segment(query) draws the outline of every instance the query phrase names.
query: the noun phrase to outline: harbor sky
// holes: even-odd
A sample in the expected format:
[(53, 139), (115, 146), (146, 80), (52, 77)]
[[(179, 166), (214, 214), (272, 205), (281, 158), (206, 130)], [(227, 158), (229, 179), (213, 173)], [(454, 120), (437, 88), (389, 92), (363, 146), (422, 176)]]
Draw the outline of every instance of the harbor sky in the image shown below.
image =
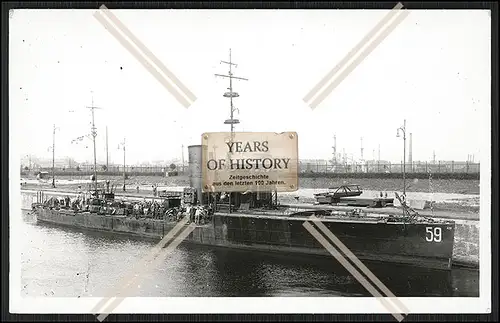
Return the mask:
[(54, 122), (59, 128), (56, 134), (57, 154), (87, 161), (93, 155), (91, 142), (81, 145), (72, 145), (71, 140), (90, 132), (90, 113), (85, 107), (93, 104), (104, 109), (96, 111), (98, 161), (105, 159), (105, 125), (109, 130), (109, 160), (120, 162), (123, 153), (116, 146), (127, 137), (127, 158), (132, 164), (147, 160), (180, 158), (182, 145), (199, 144), (203, 132), (230, 131), (223, 121), (229, 117), (229, 101), (221, 96), (228, 86), (227, 80), (215, 77), (214, 73), (227, 74), (227, 66), (218, 62), (228, 59), (228, 49), (232, 49), (232, 60), (239, 65), (234, 71), (236, 76), (247, 77), (249, 81), (234, 83), (234, 90), (242, 96), (234, 100), (240, 122), (235, 131), (298, 131), (300, 158), (331, 158), (334, 133), (337, 139), (337, 153), (344, 149), (359, 159), (361, 136), (367, 160), (381, 145), (381, 159), (399, 162), (402, 158), (402, 140), (396, 137), (396, 129), (407, 119), (408, 132), (413, 134), (413, 160), (431, 160), (435, 150), (439, 160), (466, 160), (469, 154), (475, 154), (475, 161), (481, 161), (480, 145), (490, 134), (490, 18), (488, 12), (476, 10), (430, 11), (413, 11), (314, 111), (302, 101), (303, 96), (388, 12), (372, 10), (352, 11), (287, 10), (165, 11), (112, 10), (115, 14), (199, 99), (187, 110), (123, 48), (93, 16), (94, 10), (23, 10), (10, 13), (10, 107), (14, 137), (21, 153), (47, 157), (51, 155), (52, 129)]

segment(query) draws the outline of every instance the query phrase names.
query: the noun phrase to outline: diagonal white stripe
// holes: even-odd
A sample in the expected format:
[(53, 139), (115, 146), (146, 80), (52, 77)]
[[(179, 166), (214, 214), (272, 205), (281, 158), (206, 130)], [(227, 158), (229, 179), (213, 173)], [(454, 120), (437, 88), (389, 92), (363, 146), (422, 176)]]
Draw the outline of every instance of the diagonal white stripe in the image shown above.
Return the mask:
[(363, 51), (361, 51), (360, 55), (353, 59), (352, 62), (346, 65), (344, 70), (340, 73), (338, 77), (334, 78), (332, 83), (327, 86), (310, 105), (312, 109), (316, 108), (333, 90), (336, 87), (380, 44), (409, 14), (409, 11), (404, 10), (396, 16), (395, 20), (393, 20), (389, 26), (384, 30), (370, 43), (367, 46)]
[(394, 298), (394, 301), (398, 307), (402, 309), (408, 314), (409, 310), (372, 272), (341, 242), (322, 222), (322, 221), (313, 215), (310, 218), (331, 241), (362, 271), (382, 292), (384, 292), (386, 296)]
[(173, 82), (190, 100), (194, 102), (197, 98), (165, 65), (132, 33), (105, 5), (102, 5), (100, 8), (103, 12), (117, 27), (120, 30), (149, 58), (153, 63), (155, 63), (162, 72), (173, 81)]
[[(398, 3), (357, 45), (310, 91), (308, 93), (303, 100), (314, 110), (333, 90), (337, 86), (377, 47), (410, 12), (399, 10), (404, 6), (400, 3)], [(395, 16), (397, 17), (390, 22), (385, 30), (382, 28)], [(325, 89), (321, 90), (329, 81), (333, 81)], [(338, 77), (333, 76), (342, 70)], [(365, 46), (364, 50), (360, 50)], [(313, 100), (316, 95), (317, 97)]]
[(118, 286), (114, 290), (109, 292), (107, 296), (99, 301), (93, 309), (91, 313), (98, 313), (105, 303), (109, 301), (109, 298), (114, 297), (119, 293), (119, 290), (126, 286), (130, 285), (131, 281), (135, 280), (137, 270), (141, 271), (156, 257), (161, 250), (167, 243), (170, 240), (183, 228), (189, 219), (186, 217), (173, 228), (169, 232), (152, 250), (135, 265), (131, 273), (123, 278)]
[(118, 32), (118, 30), (107, 21), (100, 12), (96, 12), (94, 16), (120, 43), (124, 47), (158, 80), (185, 108), (188, 108), (192, 103), (187, 100), (179, 91), (171, 85), (169, 80), (164, 76), (158, 72), (155, 67), (153, 67), (146, 57), (145, 57), (123, 36)]
[[(147, 270), (157, 266), (160, 262), (164, 261), (165, 257), (172, 251), (193, 231), (196, 227), (194, 223), (191, 223), (170, 245), (162, 251), (160, 253), (146, 269)], [(97, 317), (99, 321), (102, 321), (124, 300), (127, 293), (134, 285), (129, 285), (122, 289), (122, 291), (117, 295), (123, 297), (117, 297), (108, 307), (104, 309), (102, 314)]]
[(377, 25), (373, 27), (371, 31), (346, 55), (329, 73), (322, 78), (313, 89), (311, 89), (307, 95), (302, 99), (306, 102), (310, 101), (319, 91), (326, 83), (332, 79), (334, 75), (340, 71), (342, 67), (346, 65), (350, 59), (360, 51), (360, 49), (374, 37), (376, 33), (380, 31), (383, 26), (391, 19), (396, 15), (397, 11), (403, 7), (402, 3), (398, 3)]
[(389, 303), (387, 299), (381, 295), (379, 291), (374, 288), (366, 279), (366, 278), (359, 273), (333, 246), (307, 221), (302, 224), (325, 248), (338, 260), (362, 285), (366, 289), (375, 297), (379, 300), (386, 309), (400, 322), (405, 318), (400, 314), (398, 310), (394, 308), (393, 304)]

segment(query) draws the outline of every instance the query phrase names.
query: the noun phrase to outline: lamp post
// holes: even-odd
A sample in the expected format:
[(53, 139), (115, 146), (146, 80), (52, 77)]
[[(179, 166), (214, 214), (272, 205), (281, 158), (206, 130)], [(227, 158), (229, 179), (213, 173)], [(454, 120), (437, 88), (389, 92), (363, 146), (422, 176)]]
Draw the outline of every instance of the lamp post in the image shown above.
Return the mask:
[[(55, 138), (56, 130), (60, 130), (61, 129), (54, 124), (53, 127), (53, 138), (52, 153), (53, 151), (52, 158), (52, 187), (55, 188)], [(68, 112), (71, 113), (75, 111), (70, 110), (66, 112)], [(31, 167), (31, 156), (30, 158), (30, 169)]]
[(54, 123), (53, 128), (53, 135), (52, 156), (52, 187), (55, 188), (55, 138), (56, 130), (58, 129)]
[(29, 162), (28, 171), (31, 172), (32, 163), (31, 162), (31, 154), (25, 156), (28, 157)]
[(126, 154), (125, 156), (126, 151), (126, 147), (125, 143), (126, 141), (124, 137), (122, 144), (121, 142), (118, 146), (118, 149), (123, 148), (123, 190), (125, 193), (126, 189), (126, 158), (125, 160)]
[(396, 137), (400, 138), (400, 129), (403, 134), (404, 149), (403, 150), (403, 195), (406, 200), (406, 195), (405, 172), (405, 167), (406, 159), (405, 161), (406, 153), (406, 120), (404, 120), (404, 122), (403, 126), (398, 128), (397, 131), (397, 135)]

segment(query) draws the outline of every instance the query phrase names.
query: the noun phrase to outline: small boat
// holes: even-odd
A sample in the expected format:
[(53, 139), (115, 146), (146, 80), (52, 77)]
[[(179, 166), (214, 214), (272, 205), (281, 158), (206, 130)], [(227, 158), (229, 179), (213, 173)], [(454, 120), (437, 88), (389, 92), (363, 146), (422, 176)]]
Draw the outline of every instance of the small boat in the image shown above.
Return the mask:
[(358, 184), (352, 184), (348, 185), (342, 185), (337, 187), (333, 187), (329, 188), (327, 192), (314, 194), (316, 199), (319, 204), (324, 204), (339, 203), (341, 198), (353, 197), (360, 196), (363, 192)]
[(349, 185), (343, 185), (336, 187), (329, 188), (329, 191), (322, 193), (315, 194), (316, 204), (327, 204), (360, 207), (384, 207), (393, 205), (393, 198), (383, 197), (382, 196), (374, 198), (366, 197), (360, 197), (363, 192), (358, 184), (353, 184)]

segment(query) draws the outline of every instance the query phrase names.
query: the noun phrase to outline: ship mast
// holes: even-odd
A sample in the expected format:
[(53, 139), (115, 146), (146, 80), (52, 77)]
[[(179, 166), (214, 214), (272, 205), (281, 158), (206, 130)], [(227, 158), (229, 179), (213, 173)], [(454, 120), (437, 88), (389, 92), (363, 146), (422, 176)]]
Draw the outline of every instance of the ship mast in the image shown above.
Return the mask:
[[(221, 65), (223, 63), (229, 65), (229, 71), (228, 75), (214, 74), (220, 77), (229, 78), (229, 87), (227, 88), (230, 92), (225, 92), (223, 96), (230, 99), (230, 119), (226, 119), (224, 124), (230, 124), (231, 134), (231, 141), (233, 140), (234, 130), (234, 125), (239, 124), (239, 120), (234, 118), (234, 113), (235, 109), (233, 103), (233, 98), (240, 96), (237, 92), (233, 92), (233, 79), (242, 80), (248, 81), (248, 79), (234, 76), (232, 72), (232, 68), (233, 66), (237, 67), (237, 64), (232, 62), (232, 56), (231, 49), (229, 49), (229, 61), (220, 61)], [(232, 193), (229, 193), (229, 213), (231, 213), (231, 205)], [(230, 152), (227, 153), (230, 154)]]
[(95, 191), (97, 195), (97, 188), (98, 190), (97, 183), (97, 171), (96, 152), (96, 139), (97, 133), (94, 120), (94, 110), (97, 109), (102, 109), (94, 106), (93, 95), (92, 96), (92, 105), (86, 108), (91, 109), (92, 117), (92, 122), (91, 133), (93, 140), (94, 161), (94, 171)]
[(234, 130), (234, 125), (239, 124), (239, 120), (234, 118), (234, 113), (235, 109), (233, 103), (233, 98), (240, 96), (237, 92), (233, 92), (233, 79), (243, 80), (248, 81), (248, 79), (234, 76), (232, 72), (232, 68), (233, 66), (237, 67), (237, 64), (233, 63), (232, 60), (231, 49), (229, 49), (229, 62), (225, 61), (221, 61), (220, 63), (229, 64), (229, 71), (228, 75), (215, 74), (215, 76), (229, 78), (229, 87), (227, 88), (230, 92), (225, 92), (223, 96), (230, 99), (230, 119), (225, 120), (224, 124), (230, 124), (231, 134), (233, 134)]

